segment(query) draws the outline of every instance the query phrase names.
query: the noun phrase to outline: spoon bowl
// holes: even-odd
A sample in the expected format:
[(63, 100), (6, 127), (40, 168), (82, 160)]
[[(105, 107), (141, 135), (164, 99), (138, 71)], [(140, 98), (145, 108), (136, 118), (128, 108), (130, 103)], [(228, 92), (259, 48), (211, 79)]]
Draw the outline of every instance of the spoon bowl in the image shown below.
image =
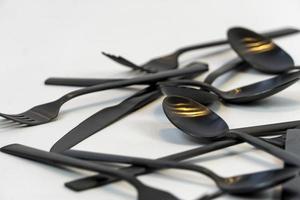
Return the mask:
[[(163, 108), (166, 115), (170, 122), (185, 133), (189, 134), (190, 136), (198, 138), (199, 135), (198, 132), (201, 132), (201, 138), (213, 138), (225, 136), (225, 134), (229, 129), (228, 125), (217, 115), (212, 113), (212, 111), (206, 107), (190, 99), (181, 97), (169, 96), (164, 99), (163, 104)], [(203, 126), (199, 126), (200, 123)]]
[(262, 72), (271, 74), (284, 72), (289, 70), (293, 68), (294, 62), (291, 56), (281, 48), (275, 44), (272, 40), (251, 30), (239, 27), (229, 29), (227, 34), (230, 45), (241, 58), (248, 63), (254, 68)]
[(226, 182), (220, 182), (218, 187), (222, 188), (222, 191), (230, 191), (230, 194), (247, 194), (260, 191), (264, 189), (273, 187), (289, 180), (296, 177), (299, 173), (299, 169), (295, 167), (287, 167), (289, 168), (270, 170), (254, 173), (249, 174), (245, 174), (241, 176), (237, 176), (223, 179)]

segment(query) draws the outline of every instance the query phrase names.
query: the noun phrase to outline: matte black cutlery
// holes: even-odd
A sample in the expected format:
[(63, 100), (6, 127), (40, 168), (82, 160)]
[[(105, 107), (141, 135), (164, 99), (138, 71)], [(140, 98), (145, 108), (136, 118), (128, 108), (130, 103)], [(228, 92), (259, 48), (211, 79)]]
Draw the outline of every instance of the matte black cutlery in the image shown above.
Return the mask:
[(187, 170), (206, 175), (214, 181), (218, 187), (223, 193), (234, 194), (247, 194), (260, 191), (275, 186), (292, 178), (296, 177), (299, 173), (299, 168), (294, 167), (281, 169), (270, 170), (259, 172), (228, 177), (222, 177), (207, 168), (198, 165), (190, 164), (182, 162), (180, 163), (172, 161), (156, 160), (128, 156), (124, 156), (108, 154), (95, 153), (91, 152), (69, 150), (62, 153), (65, 155), (85, 160), (94, 161), (100, 161), (112, 163), (121, 163), (130, 164), (156, 169), (178, 169)]
[(154, 188), (148, 186), (143, 183), (133, 176), (127, 173), (122, 172), (118, 170), (112, 169), (102, 165), (96, 164), (92, 162), (86, 161), (55, 153), (40, 150), (22, 145), (18, 144), (11, 144), (0, 149), (2, 152), (39, 162), (56, 166), (58, 164), (66, 166), (78, 168), (107, 174), (116, 177), (118, 177), (126, 181), (130, 184), (137, 190), (138, 194), (138, 200), (151, 200), (155, 199), (172, 200), (180, 200), (178, 198), (168, 192)]
[(30, 126), (43, 124), (51, 121), (57, 117), (60, 109), (63, 104), (72, 99), (79, 96), (108, 89), (113, 89), (115, 88), (128, 86), (136, 84), (145, 83), (149, 84), (164, 80), (168, 78), (184, 76), (188, 76), (188, 75), (200, 73), (208, 69), (207, 65), (203, 64), (202, 66), (195, 66), (187, 68), (175, 70), (171, 70), (159, 73), (146, 75), (126, 80), (114, 82), (110, 82), (93, 86), (87, 87), (70, 92), (64, 95), (60, 98), (54, 101), (40, 105), (34, 107), (22, 113), (13, 115), (9, 114), (0, 113), (0, 116), (13, 121), (23, 124), (30, 125)]
[[(226, 40), (218, 40), (220, 41), (210, 42), (206, 43), (192, 46), (186, 47), (181, 48), (168, 55), (159, 57), (160, 58), (155, 58), (149, 61), (142, 65), (138, 65), (120, 56), (115, 56), (110, 54), (104, 53), (106, 56), (124, 66), (126, 66), (133, 69), (134, 70), (140, 70), (148, 72), (155, 72), (163, 70), (168, 70), (172, 69), (177, 68), (178, 64), (178, 57), (182, 54), (189, 51), (194, 50), (196, 50), (204, 48), (217, 46), (226, 44), (229, 42)], [(299, 32), (299, 30), (297, 29), (292, 28), (289, 28), (285, 29), (279, 29), (274, 31), (266, 32), (263, 34), (267, 37), (272, 37), (274, 38)]]
[(242, 140), (277, 157), (281, 159), (287, 163), (300, 167), (300, 157), (292, 153), (287, 152), (277, 147), (249, 134), (241, 132), (229, 130), (229, 128), (225, 121), (215, 113), (208, 108), (201, 104), (190, 99), (185, 98), (181, 97), (169, 96), (164, 99), (163, 104), (163, 109), (167, 117), (176, 127), (184, 132), (194, 138), (211, 140), (232, 139), (237, 139)]
[[(54, 166), (59, 166), (73, 167), (99, 173), (92, 176), (88, 176), (64, 184), (70, 189), (80, 191), (105, 185), (122, 180), (126, 181), (136, 189), (139, 200), (180, 200), (170, 192), (148, 186), (138, 179), (137, 176), (152, 173), (159, 170), (174, 169), (187, 170), (205, 175), (215, 182), (218, 188), (217, 192), (202, 196), (197, 200), (211, 200), (219, 197), (224, 194), (235, 195), (251, 195), (284, 183), (282, 200), (293, 200), (298, 198), (298, 193), (300, 162), (300, 151), (298, 147), (300, 120), (249, 127), (230, 129), (226, 122), (206, 105), (216, 102), (239, 104), (251, 102), (266, 98), (283, 90), (297, 82), (300, 77), (300, 67), (294, 65), (294, 61), (290, 55), (274, 43), (271, 39), (292, 34), (299, 33), (299, 29), (285, 28), (261, 34), (241, 27), (230, 28), (227, 34), (228, 40), (222, 40), (180, 48), (169, 54), (152, 59), (144, 64), (138, 65), (123, 57), (108, 54), (103, 51), (103, 55), (122, 65), (138, 71), (149, 73), (135, 78), (105, 78), (101, 79), (77, 78), (49, 78), (44, 83), (48, 85), (59, 85), (85, 87), (70, 92), (54, 101), (36, 106), (22, 113), (13, 115), (0, 113), (0, 116), (16, 123), (31, 126), (47, 123), (58, 117), (62, 105), (72, 99), (87, 94), (109, 89), (115, 89), (138, 85), (146, 86), (141, 90), (136, 92), (118, 104), (102, 109), (83, 121), (56, 142), (48, 152), (19, 144), (13, 144), (2, 147), (0, 151), (9, 154)], [(164, 94), (167, 95), (162, 104), (164, 112), (171, 123), (180, 130), (193, 138), (195, 143), (199, 142), (202, 146), (189, 150), (176, 153), (156, 159), (151, 159), (100, 153), (70, 149), (76, 145), (101, 130), (159, 98)], [(223, 177), (209, 169), (198, 165), (182, 161), (238, 144), (248, 143), (282, 160), (285, 164), (285, 168), (227, 177)], [(191, 80), (208, 70), (208, 65), (204, 63), (194, 62), (179, 70), (179, 58), (183, 53), (194, 50), (223, 45), (229, 44), (239, 57), (229, 61), (208, 75), (203, 82)], [(279, 73), (268, 79), (226, 91), (225, 92), (211, 85), (218, 77), (232, 70), (252, 68), (262, 72), (270, 74)]]
[[(215, 87), (209, 84), (203, 82), (191, 80), (179, 80), (166, 82), (161, 84), (162, 90), (164, 85), (170, 86), (196, 86), (202, 89), (210, 91), (214, 93), (221, 99), (226, 102), (239, 104), (243, 103), (247, 103), (263, 99), (279, 92), (290, 86), (299, 80), (300, 72), (293, 72), (289, 73), (278, 75), (274, 77), (248, 85), (226, 91), (222, 91)], [(176, 90), (185, 90), (186, 88), (182, 87)]]
[[(70, 131), (55, 143), (52, 147), (50, 151), (55, 152), (61, 152), (66, 150), (72, 147), (99, 131), (105, 128), (118, 120), (123, 117), (144, 106), (158, 98), (162, 95), (160, 89), (156, 85), (152, 85), (138, 92), (132, 96), (126, 99), (119, 104), (101, 110), (91, 116), (82, 122), (77, 126)], [(202, 95), (203, 102), (208, 104), (213, 102), (215, 98), (213, 94), (203, 91), (199, 93), (198, 92), (198, 96)], [(202, 66), (202, 63), (194, 63), (186, 66), (186, 67), (197, 66), (197, 65)], [(191, 79), (197, 76), (198, 74), (187, 76), (181, 78)]]
[[(166, 169), (173, 168), (194, 171), (206, 175), (212, 179), (224, 193), (235, 194), (247, 194), (275, 186), (298, 175), (299, 169), (294, 167), (267, 171), (224, 178), (204, 167), (190, 164), (165, 161), (159, 161), (147, 159), (120, 156), (104, 155), (97, 155), (96, 153), (97, 160), (104, 161), (125, 163), (141, 165), (145, 167), (159, 169)], [(68, 166), (100, 172), (110, 175), (120, 177), (134, 186), (138, 192), (138, 199), (149, 199), (153, 198), (164, 199), (177, 199), (176, 197), (164, 191), (152, 188), (147, 186), (131, 175), (114, 169), (110, 169), (106, 167), (87, 161), (68, 156), (63, 156), (59, 154), (51, 153), (43, 151), (22, 145), (17, 144), (13, 144), (0, 148), (2, 152), (39, 162), (54, 165), (60, 164)], [(85, 152), (77, 152), (78, 157), (82, 158), (86, 157)]]
[(259, 71), (272, 74), (277, 73), (285, 72), (292, 69), (299, 69), (299, 67), (294, 67), (294, 62), (291, 56), (281, 48), (277, 45), (270, 39), (251, 30), (239, 27), (229, 29), (228, 34), (228, 39), (231, 46), (240, 57), (240, 58), (248, 63), (252, 67)]
[[(286, 151), (293, 153), (294, 153), (300, 156), (300, 128), (299, 130), (300, 127), (296, 127), (295, 129), (291, 129), (287, 131), (286, 137), (285, 146)], [(282, 195), (281, 199), (284, 200), (298, 200), (300, 197), (299, 184), (300, 186), (300, 178), (298, 177), (282, 185)], [(286, 165), (287, 167), (290, 165)]]
[(271, 41), (270, 37), (265, 35), (261, 35), (252, 31), (248, 29), (242, 28), (231, 28), (227, 34), (229, 43), (233, 49), (237, 52), (240, 57), (231, 60), (211, 73), (205, 78), (204, 82), (210, 84), (214, 81), (220, 76), (232, 70), (242, 68), (254, 68), (261, 72), (268, 73), (272, 74), (280, 72), (285, 72), (291, 69), (295, 69), (293, 60), (284, 50), (279, 48), (275, 43)]
[(49, 78), (45, 80), (45, 84), (48, 85), (58, 85), (67, 86), (86, 87), (109, 82), (112, 82), (124, 80), (126, 79), (118, 79), (114, 78), (106, 79), (101, 79), (83, 78), (59, 78), (53, 77), (55, 78)]
[(160, 90), (157, 90), (157, 86), (149, 86), (123, 101), (119, 104), (109, 107), (103, 109), (94, 114), (82, 122), (57, 141), (52, 147), (50, 151), (55, 152), (61, 152), (66, 150), (74, 146), (92, 135), (108, 126), (121, 118), (134, 111), (155, 100), (162, 95), (161, 94)]
[[(129, 98), (114, 106), (108, 107), (99, 111), (88, 118), (82, 122), (57, 141), (52, 147), (50, 151), (55, 152), (61, 152), (71, 148), (82, 141), (99, 131), (110, 125), (126, 115), (131, 113), (136, 110), (151, 102), (155, 100), (161, 96), (161, 91), (154, 86), (151, 88), (147, 88), (135, 94)], [(199, 92), (197, 91), (198, 98), (203, 100), (200, 102), (210, 103), (215, 100), (215, 96), (207, 92), (203, 91)]]
[[(107, 79), (85, 79), (77, 78), (79, 79), (73, 78), (57, 78), (53, 77), (46, 80), (45, 84), (54, 85), (77, 86), (89, 86), (94, 83), (102, 83), (107, 81)], [(163, 56), (160, 58), (154, 59), (146, 63), (149, 63), (149, 67), (156, 68), (156, 71), (159, 71), (169, 69), (174, 69), (178, 67), (178, 58), (176, 57), (177, 53), (176, 52), (182, 52), (182, 50), (177, 50), (173, 55), (169, 56)], [(140, 70), (148, 72), (155, 72), (152, 70), (149, 71), (147, 64), (141, 66), (136, 65), (122, 57), (108, 54), (104, 54), (113, 60), (123, 65), (131, 68), (135, 70)], [(231, 62), (220, 68), (208, 75), (204, 82), (211, 84), (215, 79), (230, 70), (237, 68), (237, 63), (236, 65)], [(300, 31), (294, 28), (283, 28), (280, 29), (263, 33), (265, 37), (275, 38), (297, 33)], [(182, 49), (189, 49), (193, 50), (222, 45), (228, 44), (228, 40), (221, 40), (213, 42), (209, 42), (202, 44), (197, 45), (187, 48)], [(159, 59), (166, 60), (166, 58), (175, 60), (167, 62), (160, 61)], [(239, 59), (238, 59), (241, 64), (248, 64)], [(145, 66), (146, 69), (142, 68)], [(156, 67), (152, 67), (156, 65)]]
[[(255, 136), (269, 136), (285, 134), (287, 129), (293, 128), (300, 125), (300, 121), (292, 121), (290, 122), (286, 122), (263, 125), (242, 128), (232, 129), (230, 130), (235, 131), (244, 132)], [(190, 150), (174, 154), (160, 158), (161, 159), (168, 160), (181, 161), (187, 159), (217, 150), (241, 143), (243, 141), (231, 140), (227, 140), (223, 141), (219, 141), (208, 144), (202, 147), (197, 148)], [(96, 175), (94, 176), (87, 177), (80, 179), (76, 180), (66, 183), (67, 187), (73, 190), (80, 191), (108, 184), (119, 180), (112, 177), (107, 178), (100, 175)], [(136, 175), (152, 172), (150, 170), (140, 167), (126, 167), (121, 169)], [(278, 138), (267, 139), (268, 143), (274, 144), (278, 146), (282, 146), (282, 141)]]

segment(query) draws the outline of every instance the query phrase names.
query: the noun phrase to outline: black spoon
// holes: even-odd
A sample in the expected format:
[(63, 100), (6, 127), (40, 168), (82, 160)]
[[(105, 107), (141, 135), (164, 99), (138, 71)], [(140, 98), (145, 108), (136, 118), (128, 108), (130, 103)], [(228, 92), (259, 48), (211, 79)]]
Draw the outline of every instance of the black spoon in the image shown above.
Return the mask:
[(260, 191), (264, 189), (272, 187), (297, 176), (299, 172), (299, 168), (294, 167), (288, 168), (271, 170), (260, 172), (229, 177), (221, 177), (207, 168), (197, 165), (185, 163), (180, 163), (172, 161), (154, 160), (150, 159), (116, 155), (108, 154), (97, 153), (82, 151), (67, 150), (62, 154), (73, 157), (86, 160), (95, 161), (103, 161), (107, 162), (132, 164), (137, 165), (141, 165), (148, 168), (161, 169), (168, 169), (170, 168), (187, 170), (192, 171), (203, 174), (211, 178), (216, 184), (224, 193), (235, 194), (247, 194)]
[[(299, 79), (300, 72), (285, 73), (287, 74), (278, 75), (272, 78), (261, 81), (248, 85), (238, 88), (227, 91), (222, 91), (211, 85), (202, 82), (190, 80), (180, 80), (172, 81), (161, 83), (161, 87), (163, 91), (167, 91), (167, 89), (163, 89), (165, 85), (169, 87), (168, 91), (170, 91), (170, 87), (175, 85), (184, 86), (184, 85), (191, 86), (197, 86), (203, 89), (208, 90), (213, 92), (226, 102), (239, 104), (242, 103), (246, 103), (262, 99), (270, 96), (283, 90), (298, 81)], [(177, 88), (177, 93), (185, 93), (185, 91), (178, 91), (180, 90), (184, 90), (187, 88)], [(189, 91), (186, 93), (190, 93), (190, 89)], [(172, 89), (175, 91), (175, 88)]]
[(178, 198), (169, 193), (165, 191), (153, 188), (146, 185), (130, 174), (119, 171), (120, 170), (111, 169), (105, 166), (93, 163), (94, 162), (85, 161), (67, 156), (55, 153), (48, 152), (22, 145), (18, 144), (11, 144), (0, 149), (2, 152), (28, 159), (47, 164), (54, 165), (63, 165), (82, 169), (89, 170), (121, 178), (131, 184), (137, 190), (138, 194), (138, 200), (152, 200), (156, 199), (167, 200), (179, 200)]
[(182, 97), (169, 96), (164, 99), (163, 104), (163, 109), (167, 117), (174, 125), (185, 133), (189, 135), (194, 138), (201, 139), (213, 140), (228, 139), (239, 139), (249, 143), (259, 148), (264, 150), (269, 153), (274, 155), (283, 160), (287, 163), (293, 165), (300, 166), (300, 157), (294, 154), (285, 151), (256, 137), (241, 132), (229, 130), (229, 128), (225, 121), (215, 113), (208, 108), (201, 104), (190, 99)]
[(231, 46), (239, 56), (251, 66), (256, 69), (262, 72), (271, 74), (285, 72), (292, 69), (298, 68), (300, 67), (294, 67), (294, 62), (291, 56), (286, 52), (278, 46), (269, 38), (248, 29), (243, 28), (239, 27), (229, 29), (228, 34), (227, 32), (229, 42)]
[[(226, 63), (222, 66), (208, 74), (204, 81), (205, 83), (212, 84), (217, 78), (226, 73), (230, 71), (235, 69), (246, 68), (254, 68), (262, 72), (272, 74), (289, 70), (293, 68), (294, 62), (292, 58), (285, 52), (273, 43), (267, 38), (272, 38), (267, 35), (262, 35), (254, 32), (247, 29), (241, 28), (233, 28), (228, 31), (228, 40), (233, 49), (241, 56), (233, 59)], [(245, 52), (240, 50), (244, 48), (248, 50), (252, 49), (258, 52), (263, 50), (268, 52), (258, 55), (260, 56), (252, 55), (256, 58), (249, 58), (249, 56), (245, 55), (244, 56)], [(273, 44), (269, 45), (263, 42), (254, 44), (256, 43), (249, 41), (249, 39), (252, 35), (254, 39), (262, 41), (268, 41)], [(274, 52), (280, 55), (278, 56), (273, 56)], [(245, 43), (240, 43), (241, 40), (246, 42)], [(247, 36), (243, 38), (243, 36)]]

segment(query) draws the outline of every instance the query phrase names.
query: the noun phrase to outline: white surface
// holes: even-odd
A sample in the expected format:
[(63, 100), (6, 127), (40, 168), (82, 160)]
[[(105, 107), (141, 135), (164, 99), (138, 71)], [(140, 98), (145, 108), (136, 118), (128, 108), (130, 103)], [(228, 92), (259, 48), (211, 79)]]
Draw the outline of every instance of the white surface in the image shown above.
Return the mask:
[[(245, 1), (235, 0), (219, 1), (215, 0), (171, 1), (137, 1), (96, 0), (84, 1), (75, 0), (55, 1), (16, 1), (0, 0), (0, 7), (0, 82), (1, 88), (0, 111), (7, 113), (18, 113), (38, 104), (52, 100), (73, 89), (72, 88), (44, 86), (42, 81), (51, 76), (88, 77), (126, 77), (135, 75), (123, 67), (102, 56), (99, 52), (104, 51), (122, 55), (138, 63), (142, 63), (150, 58), (167, 53), (181, 46), (224, 38), (227, 28), (237, 25), (242, 25), (258, 31), (268, 30), (285, 26), (292, 26), (300, 28), (300, 0), (259, 0)], [(95, 151), (155, 158), (196, 147), (196, 143), (188, 140), (168, 122), (161, 109), (161, 101), (157, 101), (91, 137), (75, 148)], [(80, 199), (131, 200), (136, 199), (134, 190), (123, 182), (79, 193), (73, 192), (64, 187), (63, 183), (83, 176), (88, 173), (80, 171), (65, 171), (0, 153), (0, 200), (38, 199), (62, 199), (67, 200)], [(115, 104), (133, 92), (129, 90), (111, 90), (78, 98), (64, 105), (59, 120), (44, 125), (27, 128), (12, 128), (4, 126), (5, 120), (0, 120), (0, 147), (12, 143), (20, 143), (47, 150), (61, 137), (84, 119), (104, 107)], [(257, 105), (248, 106), (221, 105), (217, 111), (233, 127), (239, 127), (299, 119), (300, 113), (299, 83), (285, 91)], [(280, 167), (282, 163), (277, 159), (245, 144), (203, 156), (195, 161), (210, 168), (221, 175), (226, 176)], [(179, 171), (165, 171), (158, 174), (141, 177), (145, 183), (171, 191), (183, 199), (194, 199), (203, 194), (215, 191), (214, 183), (201, 176)], [(214, 57), (206, 54), (224, 49), (224, 47), (192, 52), (182, 56), (182, 60), (195, 59), (207, 61), (212, 69), (234, 57), (234, 53), (230, 51), (219, 51)], [(279, 44), (290, 53), (299, 65), (299, 50), (300, 35), (277, 40)], [(225, 84), (224, 89), (260, 80), (267, 76), (244, 72)], [(261, 199), (272, 199), (276, 193), (270, 191), (270, 196)], [(234, 199), (227, 196), (221, 199)]]

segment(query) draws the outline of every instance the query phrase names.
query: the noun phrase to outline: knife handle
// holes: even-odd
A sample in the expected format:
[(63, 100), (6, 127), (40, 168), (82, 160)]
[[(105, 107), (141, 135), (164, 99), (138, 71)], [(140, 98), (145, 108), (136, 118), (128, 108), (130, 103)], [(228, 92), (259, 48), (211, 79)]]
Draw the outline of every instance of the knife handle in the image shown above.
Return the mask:
[(73, 86), (82, 87), (86, 87), (94, 85), (117, 81), (126, 80), (124, 79), (102, 79), (84, 78), (68, 78), (52, 77), (45, 80), (45, 82), (46, 85), (54, 85)]

